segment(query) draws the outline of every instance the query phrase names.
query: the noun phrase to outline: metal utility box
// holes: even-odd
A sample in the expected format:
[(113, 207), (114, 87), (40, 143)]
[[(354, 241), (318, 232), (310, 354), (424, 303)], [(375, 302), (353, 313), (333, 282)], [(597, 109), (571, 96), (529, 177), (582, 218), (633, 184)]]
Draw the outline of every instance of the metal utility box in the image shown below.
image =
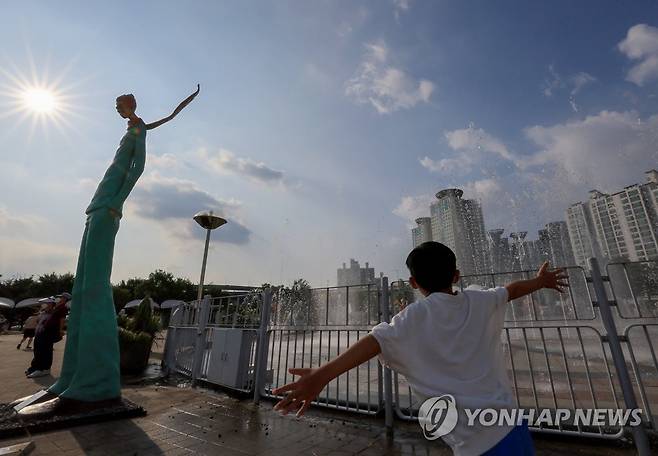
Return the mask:
[(210, 355), (208, 361), (207, 380), (214, 383), (237, 389), (250, 390), (253, 383), (253, 366), (251, 362), (252, 348), (257, 338), (256, 332), (252, 330), (225, 328), (213, 328), (211, 339)]

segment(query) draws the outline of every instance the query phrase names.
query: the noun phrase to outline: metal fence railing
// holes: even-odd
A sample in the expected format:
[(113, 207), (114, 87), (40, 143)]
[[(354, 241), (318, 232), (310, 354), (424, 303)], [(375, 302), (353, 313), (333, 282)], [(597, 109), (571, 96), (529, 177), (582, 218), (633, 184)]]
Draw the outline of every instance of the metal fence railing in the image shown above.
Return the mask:
[(619, 312), (619, 316), (626, 319), (641, 318), (658, 318), (658, 260), (652, 261), (628, 262), (611, 263), (607, 265), (606, 272), (609, 279), (610, 292)]
[[(338, 355), (362, 337), (368, 334), (371, 327), (379, 322), (379, 311), (381, 291), (375, 284), (362, 286), (334, 287), (306, 290), (299, 293), (275, 293), (272, 300), (272, 311), (268, 333), (270, 342), (267, 360), (268, 381), (263, 395), (272, 397), (271, 390), (287, 383), (294, 377), (288, 372), (290, 368), (316, 367)], [(345, 373), (328, 384), (316, 401), (317, 405), (369, 414), (379, 413), (382, 402), (382, 366), (374, 359), (357, 368)]]
[(627, 344), (630, 363), (630, 368), (636, 379), (636, 390), (639, 397), (641, 407), (650, 421), (652, 430), (658, 429), (658, 323), (651, 324), (634, 324), (627, 327), (624, 334)]
[(173, 313), (168, 330), (164, 359), (166, 370), (189, 376), (195, 381), (199, 380), (245, 392), (252, 392), (254, 387), (258, 333), (262, 303), (262, 295), (258, 293), (228, 295), (216, 298), (205, 297), (202, 301), (195, 301), (178, 307)]
[(178, 373), (192, 377), (197, 334), (198, 319), (200, 304), (197, 300), (192, 302), (181, 305), (172, 312), (165, 342), (165, 349), (163, 357), (163, 363), (169, 371)]
[[(606, 275), (601, 275), (595, 262), (589, 271), (579, 267), (566, 268), (571, 288), (566, 294), (544, 291), (510, 302), (501, 338), (508, 372), (518, 406), (525, 409), (623, 409), (641, 408), (644, 425), (630, 429), (620, 426), (590, 426), (561, 424), (555, 427), (539, 426), (533, 431), (615, 439), (631, 432), (642, 455), (644, 429), (657, 430), (658, 417), (658, 288), (651, 274), (658, 269), (656, 262), (608, 264)], [(370, 331), (372, 327), (400, 311), (420, 296), (406, 282), (396, 281), (389, 285), (384, 277), (379, 284), (344, 287), (286, 289), (276, 288), (189, 303), (176, 310), (169, 327), (164, 362), (168, 370), (242, 391), (253, 391), (255, 396), (274, 397), (271, 390), (293, 380), (289, 368), (316, 367), (337, 356)], [(392, 415), (405, 420), (417, 420), (419, 403), (403, 376), (393, 373), (374, 359), (334, 379), (315, 400), (316, 405), (365, 414), (383, 414), (392, 430)], [(463, 277), (458, 285), (461, 290), (471, 287), (493, 287), (532, 277), (537, 271), (516, 272)]]

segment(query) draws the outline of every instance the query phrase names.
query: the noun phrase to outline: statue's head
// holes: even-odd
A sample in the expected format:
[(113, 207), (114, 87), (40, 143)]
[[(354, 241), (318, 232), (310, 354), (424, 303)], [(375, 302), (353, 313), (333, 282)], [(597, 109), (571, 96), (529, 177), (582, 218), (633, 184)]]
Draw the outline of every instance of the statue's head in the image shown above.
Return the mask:
[(122, 118), (128, 118), (133, 115), (136, 109), (136, 101), (135, 97), (131, 94), (125, 94), (116, 98), (116, 109), (119, 114)]

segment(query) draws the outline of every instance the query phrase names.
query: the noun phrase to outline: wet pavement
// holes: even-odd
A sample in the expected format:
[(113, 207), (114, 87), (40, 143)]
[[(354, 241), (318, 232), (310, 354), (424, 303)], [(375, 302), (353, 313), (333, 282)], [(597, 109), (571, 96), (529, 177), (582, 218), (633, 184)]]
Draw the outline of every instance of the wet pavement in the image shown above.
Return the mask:
[[(176, 385), (154, 384), (152, 380), (144, 384), (130, 383), (123, 388), (123, 396), (147, 409), (147, 417), (85, 425), (63, 430), (10, 439), (0, 440), (0, 447), (31, 440), (35, 443), (34, 455), (182, 455), (186, 454), (249, 455), (451, 455), (449, 449), (442, 443), (425, 441), (416, 423), (396, 422), (395, 438), (387, 439), (382, 419), (312, 408), (304, 418), (284, 417), (273, 411), (271, 402), (265, 401), (258, 405), (249, 400), (235, 398), (219, 392), (190, 388), (188, 384)], [(4, 361), (0, 376), (0, 402), (7, 402), (34, 392), (40, 388), (51, 384), (55, 378), (26, 379), (22, 372), (31, 359), (31, 352), (15, 350), (19, 335), (1, 335), (0, 340), (0, 355)], [(537, 455), (630, 455), (635, 453), (631, 447), (602, 442), (542, 438), (535, 436)], [(53, 375), (57, 375), (64, 346), (63, 342), (56, 345)]]

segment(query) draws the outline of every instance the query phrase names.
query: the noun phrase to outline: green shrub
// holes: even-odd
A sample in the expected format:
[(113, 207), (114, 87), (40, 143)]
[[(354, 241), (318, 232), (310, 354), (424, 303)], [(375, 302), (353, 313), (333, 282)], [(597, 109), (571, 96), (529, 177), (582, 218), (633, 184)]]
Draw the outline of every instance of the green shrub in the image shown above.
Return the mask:
[(120, 363), (122, 374), (135, 374), (144, 370), (148, 364), (152, 344), (156, 334), (160, 329), (160, 323), (158, 318), (154, 316), (150, 304), (150, 300), (147, 296), (139, 305), (134, 315), (130, 317), (123, 315), (117, 316), (117, 323), (119, 327), (118, 334), (121, 358)]
[(150, 303), (150, 299), (147, 297), (142, 300), (133, 316), (129, 317), (120, 314), (117, 318), (117, 322), (119, 327), (134, 333), (145, 333), (149, 335), (153, 338), (161, 328), (159, 318), (154, 315)]

